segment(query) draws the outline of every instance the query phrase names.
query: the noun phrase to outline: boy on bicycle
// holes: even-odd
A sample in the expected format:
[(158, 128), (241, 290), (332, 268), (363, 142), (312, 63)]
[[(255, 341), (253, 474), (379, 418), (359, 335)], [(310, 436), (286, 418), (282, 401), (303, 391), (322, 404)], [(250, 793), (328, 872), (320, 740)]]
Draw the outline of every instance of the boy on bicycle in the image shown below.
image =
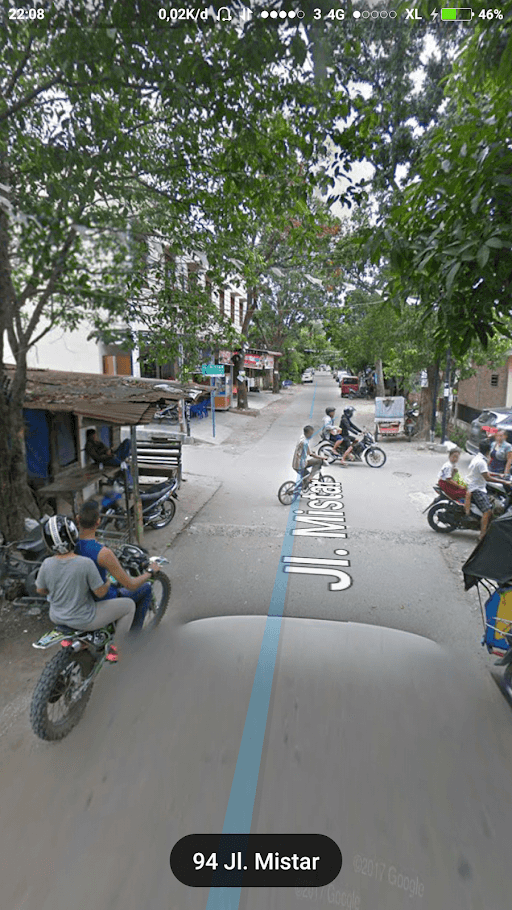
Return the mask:
[(309, 446), (309, 441), (315, 433), (314, 428), (307, 424), (303, 429), (303, 434), (300, 438), (295, 448), (292, 464), (293, 469), (301, 476), (304, 488), (308, 486), (314, 475), (320, 471), (322, 462), (327, 461), (327, 456), (320, 455), (313, 453)]

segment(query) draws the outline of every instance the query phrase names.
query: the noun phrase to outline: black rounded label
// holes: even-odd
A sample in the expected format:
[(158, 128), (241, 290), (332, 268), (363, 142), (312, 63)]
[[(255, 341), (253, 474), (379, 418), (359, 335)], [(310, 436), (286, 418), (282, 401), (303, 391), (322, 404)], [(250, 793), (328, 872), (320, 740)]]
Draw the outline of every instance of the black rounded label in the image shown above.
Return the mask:
[(268, 834), (264, 835), (230, 834), (193, 834), (180, 839), (173, 848), (170, 858), (171, 869), (176, 878), (184, 884), (193, 887), (275, 887), (320, 886), (328, 884), (336, 878), (342, 866), (342, 856), (338, 845), (327, 836), (316, 834)]

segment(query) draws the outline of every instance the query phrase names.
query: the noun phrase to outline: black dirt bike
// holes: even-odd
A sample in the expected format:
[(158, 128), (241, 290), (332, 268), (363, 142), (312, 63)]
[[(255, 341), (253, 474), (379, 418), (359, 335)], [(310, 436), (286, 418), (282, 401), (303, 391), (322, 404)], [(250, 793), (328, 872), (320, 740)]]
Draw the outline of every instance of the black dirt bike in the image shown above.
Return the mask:
[[(352, 453), (354, 457), (354, 461), (362, 462), (364, 460), (369, 467), (378, 468), (383, 466), (387, 460), (387, 456), (383, 449), (376, 445), (374, 438), (371, 433), (365, 431), (361, 438), (352, 443)], [(318, 448), (319, 454), (323, 454), (328, 456), (328, 464), (331, 465), (342, 458), (345, 450), (341, 447), (335, 452), (333, 443), (325, 440)]]
[(323, 474), (321, 470), (312, 475), (308, 468), (304, 475), (295, 481), (288, 481), (282, 484), (278, 492), (279, 501), (284, 505), (289, 505), (298, 499), (305, 493), (312, 482), (328, 484), (335, 484), (336, 480), (331, 476)]
[[(84, 712), (96, 678), (106, 661), (106, 657), (116, 631), (113, 623), (91, 632), (77, 631), (66, 625), (59, 624), (33, 644), (34, 648), (45, 650), (57, 644), (61, 644), (61, 649), (46, 665), (36, 685), (31, 702), (30, 719), (33, 731), (40, 738), (47, 741), (61, 740), (78, 724)], [(154, 629), (160, 622), (166, 611), (171, 592), (170, 578), (162, 571), (157, 571), (151, 577), (152, 593), (152, 602), (144, 623), (143, 631)], [(169, 561), (159, 556), (150, 559), (147, 550), (137, 546), (128, 544), (115, 553), (128, 574), (135, 576), (145, 571), (151, 562), (161, 565)]]

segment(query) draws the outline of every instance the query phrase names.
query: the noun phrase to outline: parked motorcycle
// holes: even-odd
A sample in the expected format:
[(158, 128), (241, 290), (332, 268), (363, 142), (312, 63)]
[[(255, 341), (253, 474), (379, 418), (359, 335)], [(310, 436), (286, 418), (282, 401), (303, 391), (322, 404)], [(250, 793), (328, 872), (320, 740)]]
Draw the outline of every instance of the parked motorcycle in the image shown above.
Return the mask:
[(370, 391), (367, 386), (362, 386), (356, 393), (354, 390), (350, 390), (347, 395), (347, 398), (352, 399), (362, 398), (363, 399), (368, 399), (372, 397)]
[(157, 422), (169, 424), (175, 424), (179, 423), (179, 418), (178, 405), (169, 406), (156, 411), (154, 415), (154, 421)]
[[(114, 637), (115, 625), (111, 624), (92, 632), (81, 632), (59, 623), (52, 631), (42, 636), (32, 647), (45, 650), (57, 644), (61, 644), (61, 649), (46, 665), (36, 685), (31, 702), (30, 718), (33, 731), (40, 738), (47, 741), (55, 741), (64, 738), (78, 723), (84, 712), (97, 676), (106, 661), (107, 650)], [(157, 571), (152, 576), (153, 597), (143, 630), (153, 629), (159, 624), (166, 611), (171, 591), (171, 583), (165, 572)], [(138, 575), (145, 571), (151, 562), (161, 565), (169, 561), (159, 556), (150, 558), (147, 550), (133, 545), (125, 545), (117, 553), (120, 562), (129, 574)]]
[[(371, 432), (365, 431), (361, 438), (360, 438), (353, 443), (352, 453), (355, 461), (363, 462), (363, 457), (368, 467), (378, 468), (383, 466), (387, 459), (386, 453), (379, 447), (375, 445), (375, 440)], [(328, 464), (332, 464), (343, 457), (343, 451), (339, 450), (335, 453), (333, 445), (330, 441), (324, 441), (318, 448), (319, 454), (329, 455)]]
[[(439, 533), (450, 533), (456, 530), (480, 530), (482, 511), (472, 502), (469, 515), (465, 513), (463, 503), (452, 498), (436, 484), (434, 488), (438, 496), (423, 510), (423, 514), (428, 511), (427, 519), (431, 528)], [(512, 504), (512, 494), (508, 493), (499, 484), (489, 483), (486, 488), (492, 504), (492, 511), (491, 520), (504, 514)]]
[(49, 555), (42, 533), (42, 523), (33, 520), (26, 522), (28, 536), (22, 540), (0, 546), (0, 593), (14, 606), (44, 606), (46, 602), (45, 598), (37, 594), (36, 585), (36, 579), (41, 563)]
[[(166, 527), (172, 520), (176, 511), (176, 506), (174, 500), (178, 499), (177, 491), (178, 485), (178, 480), (174, 477), (172, 481), (166, 481), (152, 486), (140, 494), (142, 505), (144, 527), (159, 529)], [(126, 508), (121, 505), (120, 501), (123, 495), (121, 488), (114, 484), (112, 490), (103, 497), (101, 505), (101, 517), (100, 530), (104, 529), (113, 523), (116, 530), (124, 530), (127, 525), (127, 517)], [(134, 521), (134, 511), (132, 506), (129, 513)]]
[(419, 405), (415, 402), (410, 408), (405, 410), (404, 427), (404, 433), (410, 442), (412, 438), (418, 431), (419, 427)]

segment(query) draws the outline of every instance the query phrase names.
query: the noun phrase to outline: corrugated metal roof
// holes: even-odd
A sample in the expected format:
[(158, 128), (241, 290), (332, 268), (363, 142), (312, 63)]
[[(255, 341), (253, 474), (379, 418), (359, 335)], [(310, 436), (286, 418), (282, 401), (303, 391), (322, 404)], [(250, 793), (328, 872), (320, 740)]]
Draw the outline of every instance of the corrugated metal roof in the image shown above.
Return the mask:
[[(86, 418), (119, 425), (135, 425), (146, 424), (151, 421), (160, 400), (175, 401), (182, 399), (194, 401), (206, 390), (195, 383), (180, 383), (168, 380), (141, 378), (38, 369), (28, 369), (27, 374), (27, 384), (24, 404), (26, 408), (71, 412)], [(9, 379), (14, 373), (14, 366), (6, 365), (4, 368)]]

